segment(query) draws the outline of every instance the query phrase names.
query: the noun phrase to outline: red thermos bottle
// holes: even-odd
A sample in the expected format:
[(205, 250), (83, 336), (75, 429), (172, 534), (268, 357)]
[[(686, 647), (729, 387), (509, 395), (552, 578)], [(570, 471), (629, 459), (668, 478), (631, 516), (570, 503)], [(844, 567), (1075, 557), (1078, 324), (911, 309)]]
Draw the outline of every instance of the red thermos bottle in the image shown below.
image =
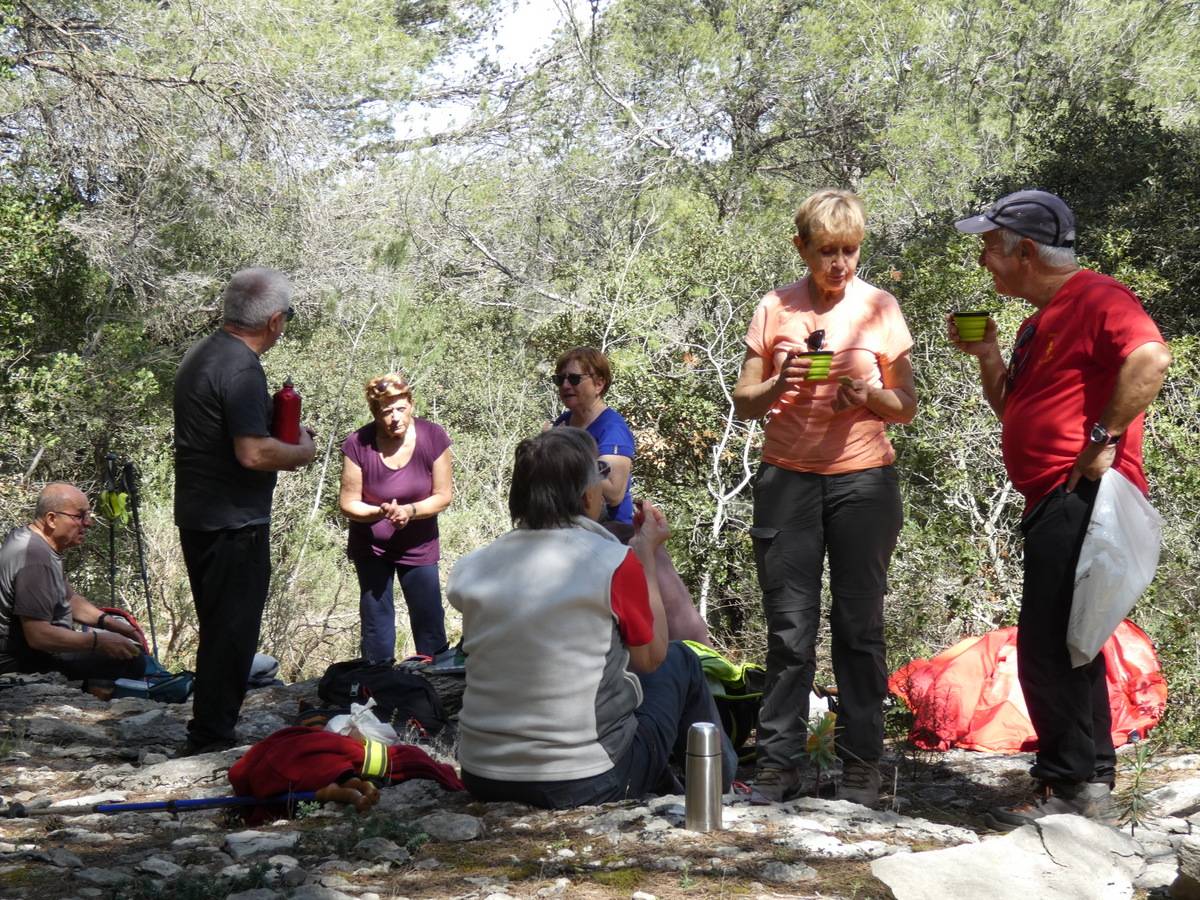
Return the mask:
[(272, 435), (283, 443), (299, 444), (301, 406), (301, 397), (294, 389), (290, 377), (274, 396)]

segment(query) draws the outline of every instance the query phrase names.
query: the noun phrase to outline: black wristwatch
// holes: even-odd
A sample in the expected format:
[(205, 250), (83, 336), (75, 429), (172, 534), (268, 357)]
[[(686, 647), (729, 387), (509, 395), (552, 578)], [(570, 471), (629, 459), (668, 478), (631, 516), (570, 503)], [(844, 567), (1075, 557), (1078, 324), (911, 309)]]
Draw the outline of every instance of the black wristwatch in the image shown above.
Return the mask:
[(1089, 436), (1089, 442), (1095, 445), (1112, 446), (1118, 443), (1120, 439), (1120, 435), (1114, 435), (1109, 432), (1107, 428), (1097, 421), (1092, 427)]

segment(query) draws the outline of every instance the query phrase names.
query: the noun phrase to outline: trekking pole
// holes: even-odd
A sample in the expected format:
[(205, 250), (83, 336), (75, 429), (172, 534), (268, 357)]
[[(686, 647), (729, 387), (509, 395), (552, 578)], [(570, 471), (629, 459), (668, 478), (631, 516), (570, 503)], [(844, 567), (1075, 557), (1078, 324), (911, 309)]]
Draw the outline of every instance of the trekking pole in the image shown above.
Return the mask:
[(250, 796), (234, 796), (117, 803), (102, 803), (71, 807), (47, 807), (30, 809), (19, 803), (11, 803), (0, 815), (6, 818), (19, 818), (49, 816), (76, 816), (92, 814), (113, 814), (156, 811), (181, 812), (216, 808), (281, 805), (292, 807), (298, 803), (317, 800), (317, 791), (285, 793), (266, 798), (258, 798)]
[[(110, 607), (116, 607), (116, 544), (115, 533), (116, 525), (115, 516), (107, 515), (109, 546), (109, 561)], [(118, 491), (115, 466), (116, 458), (114, 453), (110, 452), (105, 455), (105, 481), (107, 491)]]
[(147, 618), (150, 630), (151, 644), (154, 657), (158, 659), (158, 652), (152, 608), (151, 592), (145, 558), (143, 537), (140, 521), (140, 499), (137, 484), (137, 473), (132, 461), (126, 461), (123, 468), (123, 474), (131, 505), (135, 539), (137, 548), (140, 573), (147, 604)]

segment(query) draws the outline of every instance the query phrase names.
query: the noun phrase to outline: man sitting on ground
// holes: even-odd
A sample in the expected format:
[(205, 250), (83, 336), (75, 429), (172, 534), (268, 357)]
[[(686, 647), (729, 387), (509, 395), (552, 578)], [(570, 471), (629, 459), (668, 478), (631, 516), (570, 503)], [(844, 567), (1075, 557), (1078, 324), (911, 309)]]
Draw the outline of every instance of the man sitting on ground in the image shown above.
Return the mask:
[[(459, 758), (467, 791), (486, 801), (516, 801), (549, 808), (566, 808), (677, 791), (669, 760), (680, 760), (690, 726), (697, 721), (720, 722), (697, 655), (680, 643), (670, 641), (656, 574), (656, 549), (670, 536), (665, 517), (650, 502), (643, 505), (644, 518), (628, 548), (595, 521), (605, 506), (595, 441), (586, 431), (564, 425), (518, 444), (508, 505), (515, 529), (459, 560), (446, 588), (449, 602), (462, 613), (466, 686), (460, 720)], [(724, 745), (724, 786), (727, 791), (737, 762), (728, 741)]]
[[(47, 485), (39, 494), (33, 523), (11, 530), (0, 547), (0, 674), (14, 672), (35, 673), (59, 670), (71, 680), (92, 679), (141, 678), (145, 671), (143, 648), (134, 640), (135, 630), (124, 618), (107, 615), (73, 590), (64, 577), (62, 553), (83, 543), (93, 519), (87, 497), (70, 483), (56, 482)], [(90, 631), (76, 631), (75, 624), (89, 625)]]

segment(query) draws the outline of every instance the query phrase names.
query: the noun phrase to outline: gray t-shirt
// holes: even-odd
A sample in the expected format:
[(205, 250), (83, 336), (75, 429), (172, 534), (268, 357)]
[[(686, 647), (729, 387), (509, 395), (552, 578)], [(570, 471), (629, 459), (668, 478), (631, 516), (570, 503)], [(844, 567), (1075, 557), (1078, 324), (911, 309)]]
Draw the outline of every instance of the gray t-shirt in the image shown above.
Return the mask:
[(29, 654), (29, 650), (19, 618), (24, 617), (72, 628), (73, 620), (68, 602), (69, 590), (63, 571), (63, 559), (45, 540), (28, 526), (21, 526), (9, 532), (0, 546), (0, 671), (6, 671), (14, 659)]
[(234, 436), (270, 436), (272, 403), (259, 357), (238, 338), (221, 329), (193, 346), (181, 361), (174, 384), (175, 510), (175, 523), (180, 528), (213, 531), (269, 522), (277, 473), (245, 469), (236, 458), (233, 441)]

